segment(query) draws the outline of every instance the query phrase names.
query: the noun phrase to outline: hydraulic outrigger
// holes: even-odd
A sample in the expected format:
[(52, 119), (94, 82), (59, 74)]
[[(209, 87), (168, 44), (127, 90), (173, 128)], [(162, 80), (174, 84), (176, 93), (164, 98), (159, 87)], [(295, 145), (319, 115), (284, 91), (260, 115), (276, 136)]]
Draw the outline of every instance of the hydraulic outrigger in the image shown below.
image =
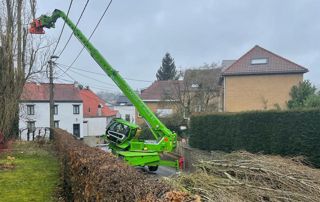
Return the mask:
[(172, 152), (176, 146), (176, 134), (168, 129), (155, 115), (126, 82), (120, 75), (106, 60), (69, 18), (65, 13), (57, 9), (55, 9), (51, 16), (41, 15), (38, 19), (34, 19), (30, 25), (29, 32), (33, 34), (45, 34), (43, 28), (54, 28), (57, 19), (61, 17), (73, 31), (73, 33), (84, 46), (96, 62), (115, 83), (136, 108), (139, 114), (143, 117), (150, 129), (155, 139), (156, 140), (140, 140), (139, 138), (141, 131), (140, 127), (137, 125), (118, 118), (111, 121), (111, 122), (107, 127), (106, 136), (110, 149), (117, 155), (123, 158), (129, 165), (136, 166), (148, 166), (150, 171), (156, 171), (159, 165), (174, 167), (178, 169), (179, 167), (179, 161), (181, 167), (181, 161), (176, 160), (172, 161), (162, 160), (160, 154), (164, 152)]

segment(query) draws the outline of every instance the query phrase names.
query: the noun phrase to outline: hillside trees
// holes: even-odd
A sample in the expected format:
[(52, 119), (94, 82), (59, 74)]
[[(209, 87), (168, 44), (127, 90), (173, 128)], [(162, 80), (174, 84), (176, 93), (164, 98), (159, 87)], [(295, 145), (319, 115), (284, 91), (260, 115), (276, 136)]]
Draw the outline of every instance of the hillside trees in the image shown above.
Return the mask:
[(31, 79), (45, 67), (45, 59), (49, 54), (48, 41), (42, 36), (31, 36), (27, 31), (29, 23), (35, 14), (36, 0), (31, 0), (27, 1), (23, 0), (16, 1), (12, 0), (0, 0), (1, 7), (0, 12), (0, 132), (4, 134), (5, 138), (16, 135), (17, 134), (18, 116), (19, 111), (18, 104), (19, 100), (24, 84), (27, 80)]

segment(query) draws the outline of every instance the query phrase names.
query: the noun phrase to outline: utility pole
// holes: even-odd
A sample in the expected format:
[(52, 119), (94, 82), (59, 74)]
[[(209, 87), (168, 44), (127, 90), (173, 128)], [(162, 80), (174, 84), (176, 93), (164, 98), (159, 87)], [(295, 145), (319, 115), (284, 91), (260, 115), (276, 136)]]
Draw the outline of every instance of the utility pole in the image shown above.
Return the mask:
[(48, 61), (49, 67), (49, 88), (50, 98), (49, 96), (50, 104), (49, 106), (50, 110), (50, 140), (54, 139), (53, 138), (54, 119), (54, 91), (53, 74), (53, 65), (55, 65), (55, 62), (51, 59), (56, 59), (59, 57), (55, 56), (51, 56), (50, 60)]

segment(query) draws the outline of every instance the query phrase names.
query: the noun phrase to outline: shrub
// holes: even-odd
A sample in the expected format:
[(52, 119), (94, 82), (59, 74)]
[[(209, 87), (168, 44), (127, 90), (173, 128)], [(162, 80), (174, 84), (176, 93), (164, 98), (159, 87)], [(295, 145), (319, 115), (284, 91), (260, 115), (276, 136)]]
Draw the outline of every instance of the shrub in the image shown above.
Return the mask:
[[(97, 148), (92, 148), (83, 144), (82, 142), (74, 139), (72, 135), (60, 129), (55, 129), (54, 134), (56, 148), (62, 164), (62, 177), (64, 181), (64, 191), (66, 194), (67, 201), (168, 201), (168, 197), (181, 197), (181, 192), (174, 192), (171, 187), (158, 179), (154, 178), (149, 178), (123, 162), (110, 153), (105, 152)], [(185, 197), (183, 201), (191, 200), (193, 197), (188, 194), (182, 193)]]
[[(187, 135), (185, 131), (181, 131), (180, 126), (185, 126), (187, 125), (186, 121), (183, 117), (178, 114), (172, 114), (172, 115), (165, 117), (163, 117), (159, 118), (164, 125), (173, 132), (175, 132), (179, 138)], [(142, 134), (140, 137), (140, 139), (148, 140), (150, 139), (154, 139), (152, 133), (146, 123), (141, 124)]]
[(213, 114), (193, 116), (191, 119), (191, 133), (190, 142), (191, 146), (206, 150), (220, 150), (228, 152), (238, 150), (246, 150), (253, 153), (260, 152), (267, 154), (294, 155), (305, 155), (315, 166), (320, 167), (320, 110), (304, 110), (302, 111), (275, 111), (255, 112), (229, 113)]

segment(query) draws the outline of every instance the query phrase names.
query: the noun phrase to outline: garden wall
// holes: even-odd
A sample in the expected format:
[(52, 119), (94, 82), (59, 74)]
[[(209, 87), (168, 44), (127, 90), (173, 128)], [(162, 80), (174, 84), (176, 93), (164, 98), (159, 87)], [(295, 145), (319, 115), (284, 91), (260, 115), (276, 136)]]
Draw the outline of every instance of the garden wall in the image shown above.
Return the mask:
[(191, 127), (190, 145), (194, 147), (206, 150), (220, 150), (228, 152), (238, 150), (244, 150), (255, 153), (260, 152), (267, 154), (275, 154), (295, 156), (302, 155), (306, 156), (308, 160), (316, 166), (320, 167), (320, 110), (305, 110), (303, 111), (276, 111), (232, 113), (224, 113), (196, 115), (191, 118)]

